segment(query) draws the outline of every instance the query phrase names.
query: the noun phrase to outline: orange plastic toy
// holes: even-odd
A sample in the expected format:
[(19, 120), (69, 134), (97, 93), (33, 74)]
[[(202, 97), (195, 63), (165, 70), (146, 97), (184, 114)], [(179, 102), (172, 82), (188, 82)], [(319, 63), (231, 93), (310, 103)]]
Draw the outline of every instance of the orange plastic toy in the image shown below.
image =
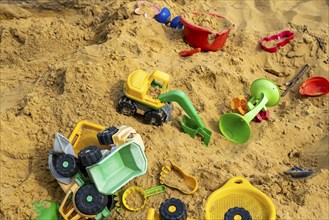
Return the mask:
[(238, 110), (241, 115), (245, 115), (248, 111), (246, 104), (247, 104), (247, 100), (241, 95), (236, 98), (234, 98), (231, 102), (231, 109), (234, 110)]

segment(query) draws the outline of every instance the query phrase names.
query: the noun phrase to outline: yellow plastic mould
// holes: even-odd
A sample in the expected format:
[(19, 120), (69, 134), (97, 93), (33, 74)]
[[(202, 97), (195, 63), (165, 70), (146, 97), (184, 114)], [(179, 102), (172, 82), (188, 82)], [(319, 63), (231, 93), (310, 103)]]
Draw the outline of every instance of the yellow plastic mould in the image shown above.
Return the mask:
[(272, 202), (266, 195), (256, 188), (251, 185), (247, 180), (241, 177), (233, 177), (225, 183), (225, 185), (212, 193), (208, 198), (205, 204), (205, 220), (212, 220), (214, 219), (219, 220), (224, 219), (225, 213), (231, 208), (238, 207), (243, 208), (248, 211), (253, 219), (274, 220), (276, 219), (276, 211), (274, 206)]

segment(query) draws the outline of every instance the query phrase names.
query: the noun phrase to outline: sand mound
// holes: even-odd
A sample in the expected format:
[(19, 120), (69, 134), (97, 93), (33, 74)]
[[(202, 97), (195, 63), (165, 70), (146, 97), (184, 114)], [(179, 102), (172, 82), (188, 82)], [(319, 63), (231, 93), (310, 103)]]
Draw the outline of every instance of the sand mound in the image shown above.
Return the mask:
[[(145, 151), (149, 161), (147, 174), (132, 180), (127, 186), (137, 185), (145, 189), (159, 185), (159, 175), (162, 165), (168, 158), (199, 180), (199, 189), (194, 195), (184, 195), (175, 190), (167, 189), (166, 193), (149, 198), (146, 208), (142, 211), (133, 212), (123, 209), (121, 213), (114, 213), (116, 219), (145, 219), (148, 208), (157, 207), (167, 198), (176, 197), (187, 203), (189, 218), (203, 219), (203, 206), (207, 197), (231, 177), (239, 175), (246, 178), (256, 187), (268, 195), (275, 204), (278, 219), (322, 219), (329, 216), (328, 163), (328, 96), (309, 98), (302, 97), (298, 92), (299, 87), (308, 77), (318, 75), (328, 77), (328, 1), (191, 1), (187, 0), (167, 1), (153, 1), (160, 7), (168, 7), (174, 16), (193, 11), (210, 11), (223, 15), (236, 24), (223, 49), (216, 52), (199, 53), (187, 58), (180, 58), (177, 52), (191, 48), (182, 40), (182, 31), (166, 27), (151, 19), (132, 14), (136, 2), (126, 0), (122, 1), (33, 1), (2, 3), (0, 12), (1, 126), (0, 138), (1, 142), (1, 194), (0, 219), (28, 219), (32, 214), (32, 201), (47, 199), (61, 202), (65, 195), (48, 170), (47, 157), (52, 146), (55, 131), (68, 136), (78, 121), (85, 119), (104, 125), (125, 125), (133, 127), (141, 134), (145, 144)], [(213, 133), (210, 145), (206, 149), (198, 139), (193, 139), (183, 132), (179, 124), (183, 110), (175, 103), (172, 121), (159, 128), (143, 124), (140, 117), (128, 117), (118, 114), (115, 110), (119, 93), (129, 73), (139, 68), (152, 73), (156, 69), (169, 73), (173, 79), (169, 89), (180, 89), (188, 95), (206, 126), (211, 129)], [(219, 133), (218, 124), (219, 117), (230, 110), (230, 100), (239, 95), (249, 96), (249, 86), (256, 79), (262, 77), (268, 78), (277, 83), (284, 92), (285, 85), (307, 62), (312, 68), (281, 101), (278, 106), (270, 107), (271, 120), (260, 123), (252, 123), (252, 136), (248, 143), (241, 145), (232, 144)], [(258, 42), (263, 36), (270, 36), (286, 29), (295, 32), (295, 39), (273, 55), (260, 49)], [(295, 165), (317, 169), (313, 177), (295, 182), (282, 173)]]

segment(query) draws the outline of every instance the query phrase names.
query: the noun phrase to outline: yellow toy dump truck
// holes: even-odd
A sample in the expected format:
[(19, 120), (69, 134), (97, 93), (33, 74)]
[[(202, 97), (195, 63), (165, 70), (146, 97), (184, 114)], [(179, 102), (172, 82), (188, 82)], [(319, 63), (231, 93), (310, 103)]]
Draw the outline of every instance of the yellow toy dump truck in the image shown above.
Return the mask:
[(151, 74), (141, 70), (137, 70), (129, 74), (124, 86), (123, 91), (120, 95), (117, 107), (117, 111), (122, 114), (129, 116), (131, 116), (137, 113), (143, 115), (145, 123), (160, 126), (170, 120), (172, 111), (172, 106), (171, 102), (177, 102), (184, 110), (188, 116), (184, 115), (181, 121), (181, 124), (184, 132), (189, 134), (192, 138), (198, 134), (203, 137), (203, 142), (208, 146), (211, 135), (211, 131), (205, 128), (203, 123), (190, 100), (188, 98), (185, 93), (179, 90), (169, 91), (168, 93), (168, 85), (170, 81), (170, 76), (162, 71), (156, 70)]
[(147, 160), (144, 151), (144, 144), (139, 134), (133, 128), (124, 126), (107, 128), (103, 126), (85, 121), (81, 121), (76, 126), (68, 139), (56, 132), (54, 147), (49, 153), (48, 162), (51, 173), (57, 180), (66, 195), (58, 211), (65, 220), (86, 219), (97, 219), (106, 218), (111, 215), (111, 210), (114, 206), (114, 193), (132, 179), (145, 173), (147, 169)]

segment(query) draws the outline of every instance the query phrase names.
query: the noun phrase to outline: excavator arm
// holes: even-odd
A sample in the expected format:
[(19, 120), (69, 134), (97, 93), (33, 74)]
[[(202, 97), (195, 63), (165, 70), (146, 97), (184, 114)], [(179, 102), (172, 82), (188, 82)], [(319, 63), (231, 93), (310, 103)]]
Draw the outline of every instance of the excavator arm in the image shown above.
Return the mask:
[(198, 134), (202, 136), (203, 138), (203, 142), (207, 145), (208, 145), (210, 140), (211, 134), (212, 134), (210, 130), (206, 129), (201, 119), (198, 114), (193, 105), (185, 93), (179, 90), (176, 90), (161, 94), (158, 98), (161, 102), (176, 102), (181, 106), (188, 116), (184, 115), (181, 121), (181, 124), (184, 132), (188, 134), (192, 137), (194, 137)]

